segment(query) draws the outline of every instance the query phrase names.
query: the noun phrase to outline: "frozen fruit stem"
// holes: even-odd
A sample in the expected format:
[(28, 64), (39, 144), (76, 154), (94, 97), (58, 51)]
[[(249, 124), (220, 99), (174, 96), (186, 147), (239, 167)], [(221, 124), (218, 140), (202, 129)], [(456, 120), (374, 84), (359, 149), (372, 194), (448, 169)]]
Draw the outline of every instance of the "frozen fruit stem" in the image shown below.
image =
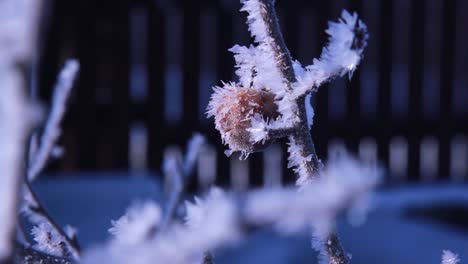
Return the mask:
[[(313, 183), (321, 174), (322, 165), (316, 154), (310, 131), (313, 120), (313, 111), (309, 99), (311, 93), (316, 91), (324, 83), (348, 73), (350, 77), (360, 62), (368, 37), (365, 24), (355, 15), (344, 11), (338, 22), (330, 22), (328, 30), (329, 42), (323, 49), (320, 59), (314, 59), (313, 64), (303, 68), (299, 62), (293, 60), (283, 38), (274, 6), (275, 0), (241, 0), (242, 6), (241, 11), (248, 12), (247, 23), (256, 45), (245, 47), (237, 45), (230, 49), (234, 54), (239, 82), (216, 88), (209, 106), (209, 115), (215, 116), (216, 127), (221, 133), (223, 141), (229, 145), (228, 154), (233, 151), (241, 151), (244, 155), (256, 151), (255, 144), (263, 144), (280, 137), (289, 137), (289, 166), (298, 174), (297, 184), (302, 188)], [(325, 262), (340, 264), (350, 262), (335, 231), (328, 232), (315, 237), (321, 244), (321, 255), (326, 256)], [(245, 109), (242, 97), (229, 95), (242, 93), (255, 94), (265, 90), (273, 94), (278, 113), (271, 117), (264, 109), (248, 108), (248, 114), (239, 114)]]

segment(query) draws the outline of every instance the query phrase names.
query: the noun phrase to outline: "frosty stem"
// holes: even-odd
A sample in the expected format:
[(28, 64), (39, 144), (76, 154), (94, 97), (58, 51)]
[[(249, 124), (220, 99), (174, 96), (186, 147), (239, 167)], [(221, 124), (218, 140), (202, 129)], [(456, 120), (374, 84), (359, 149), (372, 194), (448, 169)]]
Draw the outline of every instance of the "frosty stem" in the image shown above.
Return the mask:
[(68, 250), (72, 256), (74, 260), (79, 260), (80, 256), (80, 252), (79, 245), (66, 234), (64, 230), (60, 227), (50, 215), (42, 204), (38, 196), (33, 189), (29, 181), (26, 178), (25, 181), (26, 190), (30, 195), (30, 196), (33, 201), (34, 205), (28, 205), (30, 210), (41, 217), (45, 219), (50, 226), (61, 236)]
[[(263, 6), (261, 16), (267, 26), (267, 30), (271, 38), (268, 44), (275, 55), (276, 65), (281, 73), (288, 91), (291, 91), (292, 83), (296, 82), (296, 76), (294, 72), (292, 59), (284, 41), (279, 25), (278, 20), (274, 6), (274, 0), (258, 0)], [(306, 161), (304, 165), (307, 173), (314, 177), (319, 176), (320, 165), (320, 161), (317, 156), (307, 120), (307, 116), (305, 104), (306, 95), (301, 95), (296, 101), (298, 108), (298, 115), (300, 120), (299, 125), (289, 138), (295, 142), (295, 144), (303, 146), (302, 158)], [(350, 262), (337, 236), (336, 232), (331, 232), (323, 242), (331, 264), (345, 264)], [(306, 158), (311, 156), (311, 159)]]

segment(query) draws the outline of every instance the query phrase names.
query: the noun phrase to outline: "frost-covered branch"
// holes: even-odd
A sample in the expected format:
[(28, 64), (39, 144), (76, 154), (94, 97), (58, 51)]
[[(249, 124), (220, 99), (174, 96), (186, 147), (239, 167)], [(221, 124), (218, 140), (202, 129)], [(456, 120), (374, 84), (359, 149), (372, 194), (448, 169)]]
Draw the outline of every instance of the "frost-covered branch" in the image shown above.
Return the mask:
[[(9, 65), (4, 65), (0, 60), (0, 144), (2, 147), (0, 154), (0, 165), (2, 169), (0, 177), (0, 199), (1, 203), (0, 208), (0, 263), (4, 263), (11, 256), (13, 247), (13, 243), (15, 236), (16, 215), (19, 195), (19, 189), (21, 182), (21, 178), (23, 174), (22, 161), (24, 157), (24, 146), (31, 122), (29, 115), (28, 117), (29, 106), (23, 93), (23, 89), (22, 85), (23, 81), (19, 72)], [(0, 31), (0, 42), (2, 37)]]
[[(156, 239), (150, 240), (142, 238), (133, 241), (139, 241), (131, 245), (114, 240), (104, 246), (96, 248), (83, 256), (83, 263), (93, 264), (106, 262), (115, 263), (130, 263), (137, 258), (141, 264), (152, 263), (156, 260), (161, 263), (187, 264), (204, 259), (204, 252), (237, 242), (245, 236), (250, 228), (259, 228), (271, 224), (279, 233), (288, 234), (298, 232), (314, 227), (318, 232), (327, 233), (328, 229), (333, 228), (332, 221), (340, 212), (347, 211), (351, 213), (365, 213), (364, 208), (371, 192), (379, 180), (379, 171), (369, 167), (364, 167), (356, 161), (348, 158), (331, 163), (323, 172), (324, 177), (316, 180), (313, 185), (306, 186), (299, 192), (294, 188), (272, 189), (248, 192), (241, 197), (226, 193), (219, 189), (213, 189), (203, 198), (196, 198), (194, 202), (186, 202), (187, 214), (185, 227), (172, 221), (166, 232), (158, 233)], [(141, 226), (150, 226), (152, 214), (147, 214), (143, 210), (131, 219), (137, 219), (141, 225), (129, 224), (130, 227), (149, 229)], [(140, 232), (127, 232), (129, 237)]]
[(24, 157), (24, 145), (31, 126), (34, 120), (30, 103), (25, 98), (26, 84), (25, 67), (29, 62), (34, 50), (41, 0), (2, 0), (0, 4), (0, 145), (3, 149), (0, 153), (0, 164), (2, 169), (0, 179), (0, 263), (10, 263), (13, 252), (15, 236), (15, 226), (17, 222), (17, 210), (21, 180), (23, 173), (22, 161)]
[(190, 179), (189, 177), (192, 173), (195, 162), (199, 152), (205, 141), (205, 138), (200, 134), (195, 134), (188, 143), (186, 154), (183, 161), (178, 160), (178, 158), (173, 155), (166, 157), (163, 162), (163, 170), (166, 177), (170, 179), (172, 187), (169, 196), (165, 213), (161, 225), (161, 229), (164, 230), (175, 216), (177, 208), (181, 202), (185, 189)]
[[(274, 0), (241, 0), (242, 6), (241, 11), (248, 12), (247, 23), (257, 45), (248, 47), (234, 46), (230, 51), (234, 53), (239, 83), (226, 83), (221, 87), (216, 87), (208, 108), (208, 116), (214, 116), (216, 129), (220, 131), (223, 142), (229, 145), (228, 154), (239, 150), (246, 158), (250, 152), (262, 150), (279, 137), (289, 137), (289, 167), (293, 169), (298, 176), (297, 184), (302, 187), (312, 184), (315, 179), (320, 177), (322, 165), (320, 160), (317, 156), (310, 132), (313, 121), (313, 110), (310, 104), (310, 93), (316, 90), (324, 82), (346, 73), (352, 74), (359, 63), (367, 40), (366, 26), (358, 18), (356, 14), (352, 15), (343, 10), (342, 18), (338, 23), (330, 22), (327, 32), (330, 36), (328, 47), (324, 48), (320, 59), (314, 60), (314, 64), (303, 68), (299, 62), (293, 61), (282, 36), (274, 6)], [(317, 240), (322, 240), (329, 263), (349, 263), (348, 259), (335, 233), (332, 229), (329, 234), (321, 234)]]
[(112, 227), (108, 230), (113, 236), (114, 240), (120, 244), (127, 245), (133, 245), (141, 243), (148, 240), (151, 240), (161, 225), (163, 215), (159, 205), (151, 201), (147, 201), (143, 202), (137, 202), (132, 205), (122, 217), (115, 221), (112, 221)]
[[(66, 112), (66, 105), (79, 69), (79, 63), (76, 59), (71, 59), (66, 61), (64, 66), (58, 77), (56, 84), (55, 84), (50, 113), (49, 114), (41, 137), (40, 144), (37, 150), (31, 148), (31, 158), (30, 165), (28, 169), (28, 180), (33, 181), (44, 168), (51, 155), (56, 147), (56, 143), (61, 133), (60, 124)], [(34, 142), (32, 145), (35, 146)]]
[(80, 255), (80, 248), (74, 232), (66, 232), (73, 230), (69, 227), (65, 229), (58, 225), (48, 212), (31, 186), (30, 182), (35, 179), (44, 168), (52, 154), (59, 136), (60, 136), (60, 123), (66, 111), (66, 104), (79, 69), (79, 65), (78, 61), (72, 59), (67, 61), (59, 75), (54, 90), (51, 109), (41, 139), (40, 145), (37, 149), (36, 138), (35, 134), (31, 140), (29, 158), (30, 160), (25, 179), (24, 198), (22, 210), (34, 226), (31, 233), (36, 243), (33, 247), (34, 249), (53, 256), (73, 259), (78, 260)]
[(310, 91), (315, 91), (324, 83), (336, 77), (344, 75), (348, 73), (350, 78), (359, 64), (366, 46), (368, 37), (366, 25), (359, 19), (356, 13), (351, 14), (344, 9), (338, 22), (329, 22), (329, 28), (325, 31), (329, 36), (329, 43), (324, 47), (320, 59), (315, 59), (313, 64), (306, 67), (303, 75), (298, 75), (298, 80), (294, 85), (294, 96), (298, 97)]
[(67, 258), (70, 257), (76, 260), (80, 259), (80, 248), (76, 238), (76, 235), (72, 228), (68, 227), (64, 228), (60, 227), (49, 213), (41, 202), (38, 196), (34, 191), (28, 180), (25, 181), (24, 196), (25, 196), (22, 208), (22, 212), (27, 216), (31, 223), (35, 225), (31, 233), (33, 236), (36, 243), (33, 248), (46, 254), (54, 256)]

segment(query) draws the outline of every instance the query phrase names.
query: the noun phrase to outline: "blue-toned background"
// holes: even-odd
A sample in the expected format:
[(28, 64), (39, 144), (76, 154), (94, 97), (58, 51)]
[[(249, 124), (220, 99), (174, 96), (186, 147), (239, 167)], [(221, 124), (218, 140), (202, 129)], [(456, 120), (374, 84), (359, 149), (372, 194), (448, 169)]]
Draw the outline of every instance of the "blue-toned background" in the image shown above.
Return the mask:
[[(66, 151), (64, 157), (51, 163), (44, 177), (35, 185), (47, 206), (60, 223), (69, 223), (80, 228), (79, 236), (85, 246), (105, 240), (111, 219), (116, 219), (134, 199), (150, 198), (162, 201), (160, 169), (164, 154), (183, 150), (188, 139), (196, 130), (207, 136), (208, 144), (202, 150), (190, 186), (190, 191), (203, 190), (213, 184), (241, 191), (251, 187), (272, 186), (292, 183), (296, 177), (286, 168), (286, 144), (279, 142), (262, 153), (253, 154), (245, 161), (226, 157), (219, 135), (214, 129), (213, 121), (204, 117), (212, 86), (234, 79), (234, 61), (227, 49), (236, 44), (248, 45), (252, 42), (245, 24), (246, 14), (238, 12), (241, 4), (236, 0), (54, 0), (48, 0), (41, 35), (41, 46), (32, 81), (33, 95), (48, 103), (56, 76), (66, 58), (77, 57), (81, 63), (79, 79), (71, 98), (70, 110), (64, 122), (61, 143)], [(370, 37), (364, 60), (350, 81), (345, 77), (322, 87), (313, 99), (316, 114), (312, 134), (320, 157), (324, 160), (347, 149), (366, 162), (386, 169), (384, 185), (377, 195), (378, 205), (365, 225), (356, 229), (341, 219), (339, 228), (345, 248), (354, 254), (354, 263), (438, 263), (442, 249), (451, 249), (465, 257), (468, 241), (467, 177), (468, 171), (468, 2), (464, 0), (277, 0), (278, 13), (286, 42), (294, 58), (306, 65), (320, 55), (321, 48), (326, 42), (327, 21), (337, 19), (342, 9), (357, 11), (368, 26)], [(308, 263), (315, 258), (306, 235), (287, 239), (274, 237), (269, 231), (258, 231), (241, 248), (217, 253), (223, 263)]]
[[(205, 119), (205, 109), (213, 86), (234, 79), (234, 61), (227, 49), (236, 44), (250, 45), (251, 41), (245, 23), (246, 13), (239, 13), (240, 3), (235, 0), (213, 1), (127, 0), (74, 0), (70, 1), (49, 1), (38, 66), (37, 92), (42, 101), (48, 101), (56, 74), (66, 58), (73, 56), (81, 60), (82, 68), (64, 126), (63, 144), (67, 152), (66, 157), (52, 165), (51, 169), (63, 171), (94, 170), (159, 170), (165, 148), (172, 144), (182, 145), (195, 130), (207, 135), (211, 144), (201, 162), (209, 168), (202, 173), (219, 184), (231, 185), (230, 173), (245, 174), (245, 181), (255, 185), (265, 184), (262, 175), (278, 172), (279, 181), (290, 181), (294, 178), (285, 167), (284, 143), (273, 147), (267, 155), (260, 153), (241, 163), (227, 159), (212, 120)], [(305, 65), (320, 55), (321, 46), (325, 45), (327, 21), (338, 17), (342, 9), (357, 11), (368, 25), (370, 33), (369, 45), (363, 62), (349, 83), (346, 78), (333, 81), (314, 96), (316, 115), (313, 135), (320, 156), (324, 158), (345, 147), (372, 163), (378, 162), (389, 168), (388, 183), (412, 180), (466, 180), (468, 165), (468, 62), (468, 23), (466, 15), (468, 3), (462, 0), (400, 0), (388, 1), (366, 0), (340, 0), (322, 1), (278, 0), (277, 4), (282, 28), (291, 54)]]

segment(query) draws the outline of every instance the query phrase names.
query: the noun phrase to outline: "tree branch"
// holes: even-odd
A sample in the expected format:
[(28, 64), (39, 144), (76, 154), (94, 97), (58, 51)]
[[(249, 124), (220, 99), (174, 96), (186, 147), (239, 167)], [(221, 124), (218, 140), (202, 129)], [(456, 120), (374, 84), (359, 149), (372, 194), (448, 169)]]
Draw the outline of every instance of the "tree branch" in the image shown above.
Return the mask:
[(23, 171), (22, 161), (25, 151), (24, 146), (32, 124), (34, 120), (31, 107), (25, 96), (27, 67), (28, 67), (35, 49), (37, 28), (41, 4), (41, 0), (5, 0), (0, 2), (0, 144), (2, 148), (0, 156), (0, 163), (2, 170), (0, 186), (0, 263), (12, 263), (15, 234), (15, 228), (17, 221), (17, 210), (19, 203), (19, 196)]
[[(33, 189), (31, 185), (27, 179), (25, 179), (25, 185), (27, 194), (31, 200), (27, 202), (28, 209), (30, 210), (29, 214), (31, 214), (30, 219), (33, 217), (39, 217), (45, 220), (61, 237), (73, 259), (78, 260), (80, 259), (80, 247), (76, 240), (69, 237), (63, 229), (55, 221), (50, 215), (46, 209), (41, 202), (38, 196)], [(35, 220), (31, 222), (36, 222)]]
[(47, 162), (50, 157), (58, 139), (61, 133), (60, 124), (66, 112), (66, 105), (73, 86), (74, 81), (79, 70), (79, 63), (76, 59), (71, 59), (66, 61), (65, 65), (59, 75), (54, 88), (54, 92), (51, 106), (51, 110), (48, 116), (42, 136), (40, 141), (40, 145), (37, 151), (33, 150), (30, 156), (32, 157), (30, 165), (28, 169), (28, 180), (33, 181), (44, 168)]
[[(292, 59), (284, 41), (279, 25), (274, 5), (274, 1), (270, 0), (257, 0), (261, 5), (260, 12), (267, 29), (270, 39), (269, 45), (275, 56), (276, 60), (276, 64), (284, 79), (287, 88), (291, 93), (292, 85), (297, 79), (294, 72)], [(298, 108), (298, 114), (300, 122), (299, 128), (290, 136), (290, 145), (297, 146), (301, 149), (300, 154), (303, 161), (293, 161), (292, 163), (299, 166), (298, 171), (299, 177), (303, 179), (305, 175), (304, 182), (308, 182), (311, 177), (318, 177), (320, 170), (321, 164), (316, 154), (315, 147), (310, 133), (310, 129), (307, 120), (307, 114), (305, 106), (305, 95), (299, 97), (296, 101)], [(331, 232), (327, 240), (334, 241), (329, 245), (324, 242), (329, 250), (326, 251), (330, 256), (330, 263), (337, 264), (345, 264), (350, 262), (340, 243), (336, 232)], [(290, 156), (290, 160), (296, 158)]]
[(195, 134), (188, 143), (186, 154), (183, 161), (173, 155), (164, 158), (163, 170), (166, 175), (172, 182), (172, 186), (166, 209), (161, 226), (161, 231), (164, 231), (175, 216), (178, 207), (182, 201), (182, 197), (188, 184), (197, 157), (202, 145), (203, 145), (205, 140), (203, 136), (199, 134)]

